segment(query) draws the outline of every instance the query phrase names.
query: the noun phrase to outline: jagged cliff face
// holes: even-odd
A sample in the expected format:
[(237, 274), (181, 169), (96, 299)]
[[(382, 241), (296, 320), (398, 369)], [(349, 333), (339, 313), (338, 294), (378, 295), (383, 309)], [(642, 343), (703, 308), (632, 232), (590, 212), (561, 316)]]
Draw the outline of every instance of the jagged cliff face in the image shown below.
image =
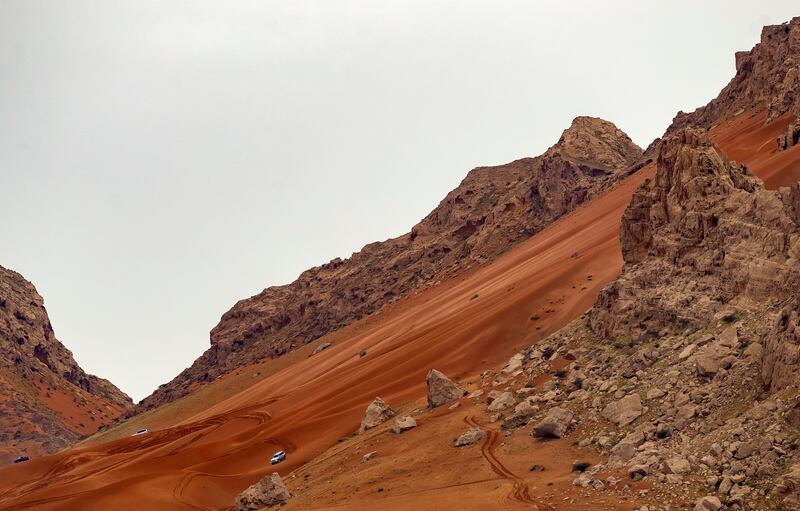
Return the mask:
[(664, 329), (679, 331), (691, 326), (700, 326), (726, 307), (749, 309), (763, 308), (770, 300), (782, 300), (796, 287), (800, 273), (800, 223), (798, 217), (800, 185), (776, 191), (765, 190), (760, 180), (750, 174), (745, 167), (730, 162), (709, 142), (704, 129), (686, 128), (666, 137), (661, 144), (655, 181), (644, 185), (637, 191), (623, 216), (620, 235), (625, 265), (619, 278), (603, 290), (591, 314), (591, 325), (596, 332), (608, 338), (630, 337), (635, 340), (662, 333)]
[(290, 285), (267, 288), (257, 295), (237, 303), (211, 332), (211, 347), (194, 364), (137, 406), (136, 411), (152, 408), (186, 394), (193, 383), (208, 381), (238, 366), (267, 357), (274, 357), (376, 311), (386, 304), (413, 291), (472, 265), (490, 261), (516, 243), (524, 240), (636, 169), (643, 152), (625, 134), (609, 122), (589, 117), (578, 117), (553, 147), (540, 157), (523, 159), (501, 166), (476, 168), (427, 216), (407, 234), (384, 242), (370, 244), (347, 260), (338, 259), (306, 271)]
[(130, 398), (106, 380), (85, 373), (74, 360), (71, 352), (57, 340), (40, 296), (33, 285), (16, 272), (0, 267), (0, 390), (0, 466), (18, 455), (26, 454), (32, 456), (54, 452), (68, 446), (86, 434), (109, 422), (132, 405)]
[(669, 130), (673, 131), (688, 126), (696, 126), (709, 128), (721, 120), (738, 112), (758, 105), (767, 109), (767, 122), (785, 114), (800, 115), (800, 17), (796, 17), (789, 22), (779, 25), (767, 26), (763, 28), (760, 41), (752, 50), (737, 52), (735, 56), (736, 66), (736, 74), (729, 84), (722, 90), (719, 96), (708, 104), (691, 113), (679, 112)]

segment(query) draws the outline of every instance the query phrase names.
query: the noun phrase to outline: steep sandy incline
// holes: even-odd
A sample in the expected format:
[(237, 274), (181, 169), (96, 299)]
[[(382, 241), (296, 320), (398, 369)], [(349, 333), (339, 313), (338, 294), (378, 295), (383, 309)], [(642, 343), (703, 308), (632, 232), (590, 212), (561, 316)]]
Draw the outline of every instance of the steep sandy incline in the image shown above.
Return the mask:
[(20, 455), (37, 456), (58, 451), (72, 444), (84, 435), (92, 433), (100, 426), (109, 422), (132, 405), (130, 398), (106, 380), (86, 374), (75, 362), (70, 351), (56, 339), (41, 297), (32, 284), (16, 272), (0, 267), (0, 467)]
[(305, 272), (292, 284), (267, 288), (256, 296), (241, 301), (225, 314), (211, 333), (211, 346), (195, 363), (138, 405), (133, 412), (140, 412), (181, 397), (194, 388), (236, 368), (269, 357), (277, 357), (325, 334), (379, 310), (388, 303), (459, 272), (472, 265), (490, 261), (518, 242), (528, 238), (633, 171), (631, 167), (641, 158), (642, 152), (626, 135), (609, 122), (589, 117), (577, 117), (553, 147), (539, 157), (521, 159), (502, 166), (476, 168), (425, 218), (407, 234), (382, 242), (370, 244), (347, 260), (338, 259)]

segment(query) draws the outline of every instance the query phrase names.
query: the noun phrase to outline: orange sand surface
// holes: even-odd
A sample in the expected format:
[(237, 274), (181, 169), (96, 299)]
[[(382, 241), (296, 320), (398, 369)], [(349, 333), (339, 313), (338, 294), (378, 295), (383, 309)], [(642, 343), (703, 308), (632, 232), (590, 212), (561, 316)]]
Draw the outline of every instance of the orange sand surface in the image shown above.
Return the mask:
[[(477, 373), (500, 364), (519, 349), (558, 329), (590, 308), (600, 288), (617, 276), (622, 264), (618, 236), (620, 217), (634, 190), (655, 171), (652, 164), (486, 266), (411, 297), (348, 332), (353, 333), (312, 358), (295, 356), (292, 363), (268, 362), (282, 365), (243, 390), (218, 401), (208, 400), (207, 408), (160, 419), (166, 427), (138, 437), (125, 437), (103, 443), (87, 443), (70, 450), (0, 471), (0, 509), (73, 509), (77, 510), (140, 509), (154, 510), (229, 509), (237, 493), (272, 470), (268, 457), (279, 448), (289, 452), (287, 461), (276, 467), (297, 497), (288, 509), (322, 509), (336, 505), (336, 509), (425, 509), (458, 507), (462, 509), (633, 509), (633, 500), (589, 504), (570, 486), (569, 464), (578, 457), (592, 460), (591, 450), (578, 450), (567, 441), (536, 442), (522, 433), (503, 440), (493, 431), (479, 448), (453, 449), (451, 439), (471, 424), (489, 429), (479, 411), (465, 399), (462, 408), (429, 411), (419, 417), (419, 428), (397, 437), (381, 429), (356, 438), (347, 438), (357, 427), (365, 407), (377, 394), (400, 409), (421, 405), (426, 371), (434, 367), (457, 379), (474, 383)], [(766, 150), (778, 122), (763, 130), (763, 119), (743, 115), (714, 131), (718, 143), (732, 155), (741, 147), (750, 148), (733, 157), (745, 164), (752, 153), (754, 171), (769, 173), (771, 183), (781, 182), (783, 172), (795, 172), (798, 168)], [(369, 447), (380, 451), (373, 463), (361, 463), (361, 456)], [(530, 463), (542, 463), (550, 469), (540, 473), (529, 471)]]

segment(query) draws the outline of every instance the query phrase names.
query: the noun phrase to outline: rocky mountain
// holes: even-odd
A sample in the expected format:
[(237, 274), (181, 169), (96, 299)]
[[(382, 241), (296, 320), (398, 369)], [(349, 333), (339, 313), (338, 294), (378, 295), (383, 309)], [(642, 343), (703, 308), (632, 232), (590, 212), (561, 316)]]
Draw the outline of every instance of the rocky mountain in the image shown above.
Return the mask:
[(275, 357), (378, 310), (386, 304), (469, 266), (489, 262), (510, 247), (540, 231), (547, 225), (603, 191), (641, 166), (642, 150), (611, 122), (589, 117), (577, 117), (556, 144), (539, 157), (522, 159), (500, 166), (475, 168), (437, 207), (408, 233), (397, 238), (370, 244), (348, 259), (338, 259), (304, 272), (292, 284), (271, 287), (250, 298), (242, 300), (222, 316), (221, 321), (211, 332), (211, 347), (191, 366), (135, 407), (137, 412), (154, 407), (184, 395), (192, 384), (206, 382), (237, 367), (267, 357)]
[(767, 122), (787, 114), (793, 118), (784, 134), (776, 141), (780, 150), (790, 147), (800, 142), (800, 123), (797, 119), (800, 114), (800, 17), (796, 17), (786, 23), (763, 27), (760, 41), (751, 51), (740, 51), (735, 54), (736, 74), (715, 100), (691, 113), (679, 112), (667, 133), (688, 126), (710, 128), (721, 120), (744, 110), (758, 105), (767, 111)]
[(108, 381), (86, 373), (74, 360), (71, 352), (56, 338), (42, 299), (33, 285), (16, 272), (0, 267), (0, 389), (0, 466), (20, 455), (35, 456), (60, 450), (111, 421), (132, 405), (131, 399)]

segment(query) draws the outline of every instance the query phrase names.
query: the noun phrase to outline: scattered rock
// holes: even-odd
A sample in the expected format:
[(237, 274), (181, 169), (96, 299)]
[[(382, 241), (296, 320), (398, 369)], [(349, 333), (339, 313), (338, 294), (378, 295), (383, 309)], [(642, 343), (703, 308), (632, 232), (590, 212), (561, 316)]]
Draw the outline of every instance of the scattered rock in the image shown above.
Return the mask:
[(392, 428), (392, 430), (396, 435), (414, 428), (417, 426), (416, 420), (410, 416), (403, 416), (395, 419), (395, 422)]
[(694, 511), (717, 511), (721, 509), (722, 505), (721, 501), (717, 497), (713, 496), (705, 496), (698, 500), (694, 508)]
[(571, 424), (573, 417), (573, 413), (565, 408), (555, 407), (550, 409), (544, 419), (537, 424), (533, 429), (532, 436), (539, 438), (561, 438), (565, 436)]
[(602, 412), (602, 416), (608, 420), (615, 423), (619, 426), (624, 426), (631, 423), (642, 414), (643, 409), (640, 395), (637, 392), (607, 405)]
[(776, 485), (776, 490), (783, 499), (784, 503), (791, 505), (796, 509), (800, 506), (800, 464), (794, 464), (791, 468), (789, 472), (780, 477)]
[(313, 350), (312, 355), (315, 355), (324, 350), (328, 348), (332, 345), (330, 342), (324, 342), (319, 345)]
[(510, 359), (502, 370), (503, 373), (507, 374), (511, 374), (521, 369), (525, 358), (524, 354), (518, 353)]
[(504, 410), (515, 405), (516, 404), (516, 400), (513, 393), (509, 391), (502, 393), (494, 399), (487, 409), (490, 412), (496, 412)]
[(691, 472), (691, 466), (688, 460), (684, 458), (678, 457), (674, 457), (669, 459), (665, 462), (665, 466), (668, 473), (673, 474), (677, 474), (681, 475)]
[(459, 387), (451, 380), (441, 372), (435, 369), (431, 369), (426, 376), (428, 390), (427, 395), (428, 403), (431, 409), (459, 399), (466, 394), (466, 391)]
[(235, 503), (237, 511), (254, 511), (269, 507), (286, 504), (290, 495), (278, 473), (271, 473), (256, 483), (249, 487), (237, 496)]
[(471, 445), (479, 442), (482, 438), (486, 436), (486, 432), (484, 430), (477, 428), (473, 428), (468, 430), (458, 437), (454, 442), (454, 447), (459, 447)]
[(372, 403), (367, 408), (359, 429), (359, 434), (363, 433), (367, 430), (372, 428), (386, 421), (395, 415), (394, 410), (385, 402), (380, 397), (376, 397)]

